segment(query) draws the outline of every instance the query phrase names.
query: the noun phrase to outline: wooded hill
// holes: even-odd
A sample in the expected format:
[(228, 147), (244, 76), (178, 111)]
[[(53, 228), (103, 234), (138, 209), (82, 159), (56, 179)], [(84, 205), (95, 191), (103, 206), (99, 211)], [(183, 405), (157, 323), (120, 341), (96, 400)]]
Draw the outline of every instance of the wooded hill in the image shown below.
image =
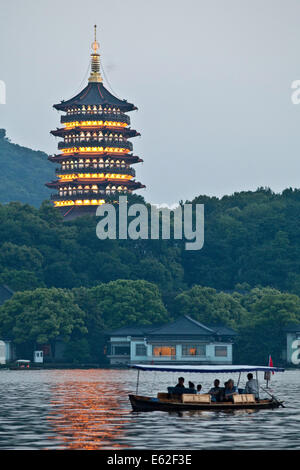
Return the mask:
[[(79, 356), (84, 351), (89, 358), (97, 357), (99, 340), (104, 329), (118, 327), (126, 323), (145, 324), (166, 321), (183, 314), (188, 314), (207, 324), (225, 323), (240, 332), (235, 361), (263, 362), (270, 352), (277, 362), (281, 360), (281, 352), (284, 347), (284, 327), (291, 322), (300, 322), (300, 189), (287, 189), (278, 195), (267, 188), (260, 188), (256, 191), (241, 192), (219, 198), (198, 195), (192, 202), (205, 204), (205, 245), (200, 251), (185, 251), (184, 241), (148, 240), (99, 240), (96, 235), (97, 218), (83, 217), (66, 223), (48, 201), (44, 201), (39, 208), (32, 206), (49, 197), (42, 183), (53, 178), (53, 169), (45, 154), (25, 149), (9, 142), (3, 133), (0, 137), (0, 155), (4, 182), (0, 189), (0, 200), (4, 202), (13, 199), (23, 201), (0, 205), (0, 283), (7, 285), (16, 292), (15, 296), (0, 308), (0, 334), (10, 337), (20, 343), (53, 339), (53, 335), (62, 335), (69, 341), (76, 341)], [(135, 195), (128, 202), (144, 199)]]
[(1, 173), (0, 196), (0, 202), (5, 203), (13, 201), (19, 201), (30, 204), (34, 206), (39, 207), (42, 201), (49, 198), (50, 191), (43, 184), (54, 179), (54, 168), (44, 152), (32, 150), (10, 142), (4, 129), (0, 129), (0, 157)]

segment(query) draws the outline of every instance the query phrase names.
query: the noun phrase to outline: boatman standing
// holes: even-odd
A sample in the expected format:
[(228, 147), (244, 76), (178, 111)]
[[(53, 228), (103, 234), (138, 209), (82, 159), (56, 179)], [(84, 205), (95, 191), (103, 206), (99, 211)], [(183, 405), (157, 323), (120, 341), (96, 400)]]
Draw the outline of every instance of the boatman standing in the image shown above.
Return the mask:
[(258, 383), (256, 379), (253, 379), (253, 374), (251, 373), (250, 372), (247, 376), (248, 380), (246, 383), (245, 389), (244, 392), (246, 394), (254, 394), (255, 396), (255, 398), (259, 398), (259, 396)]

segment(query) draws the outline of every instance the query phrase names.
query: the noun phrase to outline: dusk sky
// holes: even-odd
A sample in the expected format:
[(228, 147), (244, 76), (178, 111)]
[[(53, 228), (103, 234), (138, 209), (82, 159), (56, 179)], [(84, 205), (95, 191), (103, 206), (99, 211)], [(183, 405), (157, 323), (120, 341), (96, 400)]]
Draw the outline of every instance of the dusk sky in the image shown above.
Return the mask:
[(86, 2), (78, 0), (16, 0), (10, 1), (0, 0), (1, 7), (0, 26), (0, 79), (6, 83), (6, 105), (0, 105), (0, 127), (6, 129), (8, 137), (16, 143), (51, 154), (57, 153), (57, 141), (48, 131), (59, 126), (60, 113), (51, 108), (53, 104), (70, 98), (86, 86), (94, 24), (98, 24), (98, 36), (102, 63), (110, 84), (104, 79), (104, 85), (118, 96), (135, 104), (139, 110), (130, 113), (133, 126), (142, 136), (133, 139), (134, 153), (144, 159), (144, 163), (135, 166), (137, 177), (147, 188), (139, 192), (150, 202), (171, 204), (203, 194), (220, 196), (243, 190), (254, 190), (260, 186), (268, 186), (278, 193), (287, 187), (300, 187), (300, 106), (291, 102), (291, 83), (300, 78), (300, 2), (295, 0), (153, 0), (149, 2), (142, 0), (90, 0)]

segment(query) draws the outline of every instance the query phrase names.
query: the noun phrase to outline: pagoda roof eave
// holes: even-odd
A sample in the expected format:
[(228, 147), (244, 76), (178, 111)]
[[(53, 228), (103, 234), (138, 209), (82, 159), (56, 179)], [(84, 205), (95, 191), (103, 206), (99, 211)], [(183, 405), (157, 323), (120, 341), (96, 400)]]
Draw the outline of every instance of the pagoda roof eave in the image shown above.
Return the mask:
[(50, 188), (56, 188), (61, 186), (65, 186), (66, 184), (70, 184), (70, 183), (76, 186), (76, 184), (81, 184), (81, 185), (85, 183), (88, 184), (95, 183), (102, 184), (106, 184), (121, 183), (126, 186), (133, 189), (142, 189), (146, 187), (146, 186), (139, 182), (134, 180), (127, 180), (114, 178), (92, 179), (76, 179), (78, 178), (68, 181), (61, 181), (57, 180), (47, 183), (44, 185)]
[(52, 187), (58, 185), (64, 185), (68, 183), (79, 183), (81, 184), (85, 182), (88, 183), (93, 183), (97, 182), (100, 183), (114, 181), (121, 181), (125, 184), (134, 184), (132, 185), (141, 184), (133, 179), (111, 178), (113, 177), (95, 178), (83, 178), (79, 177), (77, 178), (73, 178), (69, 180), (54, 180), (48, 183), (46, 183), (47, 186)]
[[(64, 136), (64, 134), (68, 134), (75, 129), (81, 130), (85, 130), (86, 128), (87, 127), (77, 126), (76, 127), (72, 129), (67, 128), (59, 128), (50, 131), (50, 134), (57, 137)], [(114, 129), (120, 132), (126, 136), (128, 136), (128, 138), (141, 136), (141, 134), (135, 130), (127, 127), (117, 127)], [(105, 130), (111, 131), (113, 127), (107, 126), (101, 126), (101, 129), (99, 128), (100, 127), (96, 125), (94, 126), (88, 126), (90, 129), (94, 128), (99, 131), (100, 130)]]
[(54, 161), (58, 161), (65, 160), (71, 157), (82, 158), (86, 158), (97, 157), (95, 158), (102, 157), (108, 157), (121, 158), (128, 161), (131, 161), (133, 165), (135, 163), (140, 163), (144, 162), (144, 160), (135, 155), (128, 154), (119, 154), (117, 155), (109, 153), (98, 154), (94, 156), (95, 155), (86, 155), (77, 153), (77, 154), (72, 155), (68, 154), (57, 154), (48, 156), (48, 160), (53, 162)]
[(131, 103), (130, 103), (125, 100), (121, 100), (113, 95), (106, 89), (102, 83), (90, 82), (83, 90), (72, 98), (64, 102), (64, 100), (57, 104), (54, 104), (53, 107), (57, 110), (61, 110), (63, 111), (67, 108), (71, 106), (82, 105), (106, 105), (115, 106), (125, 111), (130, 111), (135, 110), (138, 108)]

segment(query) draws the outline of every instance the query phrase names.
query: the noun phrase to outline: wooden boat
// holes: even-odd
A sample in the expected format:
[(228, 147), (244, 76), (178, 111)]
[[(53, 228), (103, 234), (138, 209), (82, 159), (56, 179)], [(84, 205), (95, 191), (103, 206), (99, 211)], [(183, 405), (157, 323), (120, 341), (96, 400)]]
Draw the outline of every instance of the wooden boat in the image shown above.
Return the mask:
[(255, 400), (251, 403), (212, 402), (210, 403), (183, 402), (179, 400), (169, 399), (154, 399), (150, 397), (135, 395), (129, 395), (130, 402), (132, 406), (133, 411), (186, 411), (190, 410), (215, 411), (221, 411), (241, 409), (269, 409), (278, 408), (282, 402), (271, 399), (260, 400), (256, 402)]
[(264, 371), (283, 372), (284, 369), (272, 367), (256, 366), (196, 366), (170, 365), (148, 365), (136, 364), (131, 366), (138, 370), (136, 394), (130, 394), (129, 398), (133, 411), (175, 411), (179, 412), (193, 410), (209, 411), (250, 410), (275, 409), (281, 406), (284, 407), (283, 402), (279, 400), (264, 389), (263, 390), (270, 395), (270, 398), (257, 398), (252, 394), (237, 394), (232, 397), (233, 401), (211, 402), (211, 394), (198, 394), (184, 393), (180, 395), (175, 395), (171, 393), (158, 393), (156, 397), (143, 396), (138, 394), (139, 374), (141, 370), (148, 371), (152, 371), (190, 373), (213, 373), (217, 374), (224, 373), (239, 372), (239, 381), (242, 372), (248, 372), (255, 371), (258, 385), (258, 371)]
[(30, 365), (31, 361), (26, 359), (17, 359), (14, 364), (9, 367), (10, 370), (28, 370), (30, 369)]
[(16, 360), (15, 363), (9, 366), (9, 370), (15, 370), (13, 371), (19, 370), (23, 370), (21, 371), (27, 370), (31, 370), (29, 371), (36, 370), (40, 370), (41, 368), (34, 366), (31, 365), (31, 361), (30, 360), (18, 359), (20, 360)]

